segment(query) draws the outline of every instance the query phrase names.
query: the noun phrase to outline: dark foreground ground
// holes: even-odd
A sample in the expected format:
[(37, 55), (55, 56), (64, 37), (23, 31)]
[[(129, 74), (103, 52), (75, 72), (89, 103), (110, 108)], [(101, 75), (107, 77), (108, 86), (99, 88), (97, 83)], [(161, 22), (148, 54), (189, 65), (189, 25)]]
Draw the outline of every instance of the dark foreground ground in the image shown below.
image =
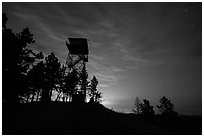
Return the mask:
[(185, 135), (190, 134), (201, 134), (202, 128), (202, 120), (201, 116), (179, 116), (176, 118), (164, 118), (157, 116), (153, 119), (147, 119), (141, 116), (136, 115), (132, 114), (123, 114), (112, 111), (99, 104), (87, 104), (79, 105), (67, 103), (56, 103), (54, 102), (49, 104), (36, 103), (28, 104), (23, 104), (15, 105), (3, 104), (2, 117), (2, 134), (16, 134), (39, 135), (45, 134), (48, 135), (108, 135), (112, 134), (117, 135), (156, 135), (181, 134)]

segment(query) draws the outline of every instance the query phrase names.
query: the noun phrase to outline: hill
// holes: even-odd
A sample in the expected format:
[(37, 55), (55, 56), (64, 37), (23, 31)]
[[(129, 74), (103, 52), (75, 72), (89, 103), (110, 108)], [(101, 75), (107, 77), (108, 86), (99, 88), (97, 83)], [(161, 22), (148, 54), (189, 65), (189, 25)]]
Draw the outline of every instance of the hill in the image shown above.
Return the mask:
[[(171, 134), (201, 134), (201, 130), (202, 124), (201, 117), (195, 119), (182, 117), (182, 123), (178, 123), (179, 120), (177, 118), (176, 122), (171, 120), (170, 124), (166, 121), (158, 117), (150, 121), (140, 116), (132, 114), (124, 114), (115, 112), (107, 108), (100, 104), (78, 104), (68, 103), (52, 102), (48, 104), (38, 103), (20, 104), (16, 105), (8, 104), (3, 104), (2, 123), (3, 121), (3, 134), (18, 134), (45, 135), (80, 135), (84, 134), (89, 135), (127, 135), (132, 134), (151, 135), (164, 134), (162, 135)], [(189, 123), (188, 128), (193, 128), (193, 129), (186, 131), (186, 129), (182, 124), (183, 123), (188, 124), (189, 119), (191, 119), (191, 123)], [(196, 126), (191, 124), (196, 124)]]

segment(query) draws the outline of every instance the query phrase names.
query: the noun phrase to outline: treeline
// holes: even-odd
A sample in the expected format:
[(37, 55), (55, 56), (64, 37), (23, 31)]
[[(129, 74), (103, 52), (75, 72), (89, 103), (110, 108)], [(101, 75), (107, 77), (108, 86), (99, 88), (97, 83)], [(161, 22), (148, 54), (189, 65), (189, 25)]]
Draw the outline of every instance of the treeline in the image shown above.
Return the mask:
[[(140, 97), (136, 97), (133, 109), (132, 109), (135, 114), (143, 115), (144, 116), (149, 118), (153, 118), (153, 117), (155, 114), (154, 106), (150, 105), (150, 101), (146, 99), (145, 100), (144, 98), (142, 102), (139, 98)], [(174, 106), (172, 102), (167, 97), (163, 96), (159, 101), (159, 105), (156, 106), (160, 114), (161, 115), (165, 117), (173, 117), (177, 115), (178, 114), (175, 110), (174, 112)]]
[[(74, 95), (80, 94), (80, 90), (85, 84), (87, 91), (85, 97), (92, 102), (99, 103), (101, 100), (101, 93), (97, 89), (98, 81), (95, 76), (90, 80), (88, 80), (88, 74), (86, 70), (85, 71), (86, 75), (82, 77), (74, 70), (67, 72), (67, 69), (65, 65), (61, 64), (53, 52), (45, 58), (43, 52), (37, 53), (30, 48), (31, 44), (35, 43), (33, 36), (28, 28), (23, 29), (22, 32), (16, 34), (9, 28), (6, 25), (8, 19), (5, 13), (3, 13), (2, 18), (2, 81), (2, 96), (3, 102), (13, 103), (17, 103), (24, 102), (24, 103), (36, 101), (48, 102), (52, 101), (53, 93), (57, 93), (54, 100), (57, 101), (72, 102)], [(82, 83), (83, 79), (85, 79), (86, 83)]]

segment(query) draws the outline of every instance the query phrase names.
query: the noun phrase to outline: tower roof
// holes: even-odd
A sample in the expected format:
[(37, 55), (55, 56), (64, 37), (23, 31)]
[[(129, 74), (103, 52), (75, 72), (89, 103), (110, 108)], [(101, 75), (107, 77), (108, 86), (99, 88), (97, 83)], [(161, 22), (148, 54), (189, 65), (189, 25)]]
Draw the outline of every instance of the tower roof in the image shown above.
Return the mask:
[(69, 43), (66, 42), (67, 47), (69, 51), (71, 54), (82, 55), (88, 55), (89, 53), (87, 39), (85, 38), (67, 38), (69, 39)]

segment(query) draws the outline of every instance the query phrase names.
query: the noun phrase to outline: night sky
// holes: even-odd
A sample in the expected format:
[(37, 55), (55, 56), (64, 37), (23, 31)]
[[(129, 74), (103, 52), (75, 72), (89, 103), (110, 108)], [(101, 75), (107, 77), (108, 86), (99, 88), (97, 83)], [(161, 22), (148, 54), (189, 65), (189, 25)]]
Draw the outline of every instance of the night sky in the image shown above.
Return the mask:
[(108, 107), (118, 111), (131, 112), (136, 96), (142, 99), (148, 99), (152, 105), (157, 106), (162, 95), (168, 97), (175, 106), (175, 110), (180, 114), (202, 114), (202, 3), (134, 3), (3, 3), (2, 7), (8, 18), (7, 26), (11, 28), (16, 32), (20, 32), (23, 28), (28, 27), (34, 35), (36, 43), (32, 45), (33, 49), (38, 52), (42, 51), (46, 55), (54, 52), (59, 59), (61, 63), (65, 63), (68, 51), (65, 44), (68, 37), (83, 37), (88, 38), (90, 55), (87, 67), (89, 75), (89, 79), (95, 75), (99, 81), (98, 89), (103, 93), (103, 104)]

